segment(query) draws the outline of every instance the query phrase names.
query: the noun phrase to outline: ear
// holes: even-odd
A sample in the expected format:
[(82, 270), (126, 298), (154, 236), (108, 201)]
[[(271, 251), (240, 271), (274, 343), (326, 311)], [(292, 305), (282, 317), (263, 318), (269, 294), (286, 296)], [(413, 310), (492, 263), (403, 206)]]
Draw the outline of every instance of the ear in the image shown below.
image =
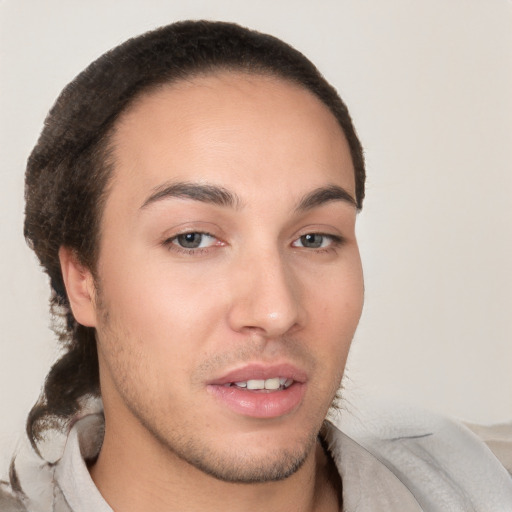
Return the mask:
[(91, 271), (79, 262), (75, 251), (66, 247), (59, 248), (59, 256), (62, 274), (67, 294), (73, 314), (77, 322), (84, 326), (95, 327), (96, 323), (95, 293), (94, 280)]

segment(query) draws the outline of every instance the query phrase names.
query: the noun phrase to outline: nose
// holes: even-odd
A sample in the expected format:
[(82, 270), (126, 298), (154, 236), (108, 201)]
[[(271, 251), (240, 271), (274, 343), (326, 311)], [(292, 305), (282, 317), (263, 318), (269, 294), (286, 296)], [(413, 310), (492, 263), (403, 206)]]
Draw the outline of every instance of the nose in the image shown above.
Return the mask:
[(301, 326), (305, 320), (305, 313), (303, 309), (298, 279), (280, 255), (278, 250), (259, 253), (256, 257), (246, 258), (238, 263), (231, 273), (231, 288), (232, 292), (228, 320), (231, 328), (236, 332), (249, 333), (256, 333), (267, 338), (275, 338), (295, 330)]

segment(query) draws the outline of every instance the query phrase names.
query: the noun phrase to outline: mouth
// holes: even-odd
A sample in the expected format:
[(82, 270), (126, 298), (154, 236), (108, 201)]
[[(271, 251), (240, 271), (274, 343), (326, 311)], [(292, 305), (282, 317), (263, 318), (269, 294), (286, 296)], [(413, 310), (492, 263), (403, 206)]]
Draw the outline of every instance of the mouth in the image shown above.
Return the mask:
[(207, 383), (207, 391), (217, 399), (217, 403), (239, 415), (255, 418), (274, 418), (287, 415), (300, 407), (306, 391), (307, 373), (289, 364), (268, 366), (257, 364), (252, 364), (230, 372), (218, 379)]
[(232, 382), (224, 384), (227, 387), (234, 387), (251, 391), (269, 392), (282, 391), (288, 388), (293, 384), (294, 380), (286, 377), (274, 377), (266, 379), (251, 379), (246, 381)]

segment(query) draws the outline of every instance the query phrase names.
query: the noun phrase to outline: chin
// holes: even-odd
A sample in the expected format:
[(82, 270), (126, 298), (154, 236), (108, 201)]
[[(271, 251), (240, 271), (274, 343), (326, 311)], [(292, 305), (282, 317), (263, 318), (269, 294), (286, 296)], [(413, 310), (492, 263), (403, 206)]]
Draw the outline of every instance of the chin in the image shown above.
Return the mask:
[(284, 480), (298, 471), (315, 449), (319, 429), (311, 428), (300, 431), (292, 430), (289, 424), (268, 430), (235, 431), (225, 428), (217, 429), (218, 434), (214, 437), (190, 430), (184, 431), (178, 436), (170, 432), (151, 432), (161, 445), (181, 461), (205, 474), (224, 482), (241, 483), (260, 483)]
[(280, 481), (289, 477), (300, 469), (316, 445), (316, 435), (306, 443), (302, 443), (297, 449), (268, 447), (268, 449), (258, 449), (256, 454), (253, 450), (232, 450), (221, 453), (214, 453), (206, 451), (199, 453), (195, 450), (190, 451), (186, 454), (182, 454), (181, 458), (191, 465), (208, 475), (225, 482), (238, 483), (260, 483)]

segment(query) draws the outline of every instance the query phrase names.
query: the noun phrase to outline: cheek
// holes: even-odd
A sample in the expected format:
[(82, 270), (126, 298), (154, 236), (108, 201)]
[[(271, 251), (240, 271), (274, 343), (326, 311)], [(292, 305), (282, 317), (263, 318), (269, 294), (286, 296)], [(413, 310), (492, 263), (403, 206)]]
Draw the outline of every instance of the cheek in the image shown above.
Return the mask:
[(321, 294), (315, 297), (317, 303), (325, 305), (321, 314), (322, 330), (326, 338), (331, 341), (326, 349), (326, 357), (334, 366), (334, 371), (342, 372), (344, 368), (352, 340), (361, 316), (364, 299), (364, 287), (362, 271), (359, 260), (355, 259), (349, 270), (341, 271), (338, 276), (330, 276), (333, 278), (326, 281)]
[(125, 260), (110, 268), (103, 268), (102, 292), (105, 309), (108, 313), (108, 319), (99, 326), (99, 335), (110, 348), (105, 353), (112, 367), (123, 365), (126, 377), (137, 375), (142, 378), (148, 387), (169, 389), (169, 382), (164, 386), (162, 382), (155, 382), (164, 378), (169, 381), (180, 382), (190, 378), (190, 373), (214, 326), (220, 315), (217, 302), (211, 300), (215, 284), (203, 277), (160, 265), (145, 264)]
[(148, 332), (156, 332), (167, 336), (173, 332), (183, 330), (191, 330), (204, 324), (196, 320), (203, 315), (209, 316), (216, 307), (216, 302), (211, 300), (217, 288), (215, 272), (210, 271), (206, 272), (198, 265), (189, 264), (173, 265), (159, 252), (155, 257), (141, 254), (117, 260), (115, 265), (103, 268), (102, 272), (105, 277), (104, 286), (107, 300), (112, 304), (125, 323), (138, 329), (143, 327)]
[(324, 272), (312, 275), (304, 286), (307, 293), (310, 311), (315, 311), (316, 316), (321, 322), (322, 329), (334, 335), (342, 336), (342, 339), (351, 338), (357, 326), (361, 315), (364, 299), (364, 285), (361, 265), (358, 254), (348, 256), (346, 261), (341, 265), (326, 269)]

